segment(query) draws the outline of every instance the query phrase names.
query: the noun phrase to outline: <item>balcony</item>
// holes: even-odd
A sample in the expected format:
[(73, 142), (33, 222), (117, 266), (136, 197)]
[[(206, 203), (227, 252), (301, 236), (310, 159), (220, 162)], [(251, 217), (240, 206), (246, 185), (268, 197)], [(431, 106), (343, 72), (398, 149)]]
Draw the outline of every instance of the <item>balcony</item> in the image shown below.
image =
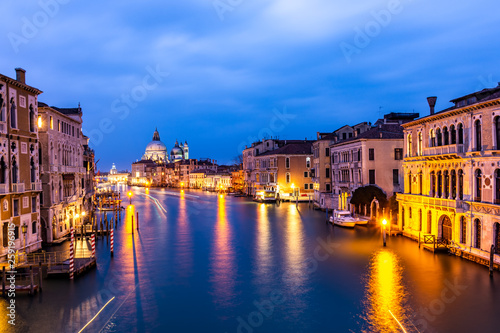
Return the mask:
[(12, 193), (21, 193), (25, 191), (25, 184), (23, 183), (15, 183), (13, 184), (12, 185)]
[(59, 171), (63, 173), (85, 173), (85, 168), (76, 166), (59, 166)]
[(463, 208), (463, 201), (459, 200), (439, 198), (429, 197), (421, 195), (405, 194), (398, 194), (398, 197), (402, 200), (408, 203), (408, 202), (415, 203), (432, 206), (437, 206), (451, 208), (459, 210)]
[(433, 147), (424, 148), (423, 151), (423, 156), (441, 156), (437, 159), (445, 159), (447, 154), (448, 155), (461, 155), (465, 153), (465, 148), (463, 144), (452, 144), (454, 145), (450, 145)]
[(51, 165), (50, 168), (49, 172), (57, 172), (58, 170), (58, 166), (54, 165)]
[(8, 188), (7, 184), (0, 184), (0, 194), (4, 194), (8, 193)]
[(40, 182), (34, 182), (36, 183), (31, 183), (31, 190), (34, 191), (42, 191), (42, 183)]

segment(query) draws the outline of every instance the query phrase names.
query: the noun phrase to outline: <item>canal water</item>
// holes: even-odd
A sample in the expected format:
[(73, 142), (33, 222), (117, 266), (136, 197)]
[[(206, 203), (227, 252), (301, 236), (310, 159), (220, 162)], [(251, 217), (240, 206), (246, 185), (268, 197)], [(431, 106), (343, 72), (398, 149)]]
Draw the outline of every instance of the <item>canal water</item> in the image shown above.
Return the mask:
[[(78, 332), (84, 327), (84, 332), (420, 332), (498, 332), (500, 327), (500, 274), (496, 273), (490, 280), (487, 268), (446, 254), (435, 255), (419, 248), (416, 242), (400, 237), (388, 238), (387, 247), (383, 247), (379, 227), (356, 227), (353, 231), (325, 224), (325, 212), (309, 209), (308, 204), (258, 204), (247, 199), (196, 191), (133, 188), (132, 205), (126, 208), (126, 216), (118, 224), (115, 236), (115, 256), (110, 258), (109, 244), (105, 238), (97, 240), (97, 268), (71, 282), (67, 280), (44, 280), (44, 291), (34, 297), (19, 294), (16, 299), (16, 326), (14, 331), (6, 322), (6, 300), (1, 300), (2, 327), (5, 331), (26, 332)], [(131, 217), (139, 212), (139, 230), (133, 230)]]

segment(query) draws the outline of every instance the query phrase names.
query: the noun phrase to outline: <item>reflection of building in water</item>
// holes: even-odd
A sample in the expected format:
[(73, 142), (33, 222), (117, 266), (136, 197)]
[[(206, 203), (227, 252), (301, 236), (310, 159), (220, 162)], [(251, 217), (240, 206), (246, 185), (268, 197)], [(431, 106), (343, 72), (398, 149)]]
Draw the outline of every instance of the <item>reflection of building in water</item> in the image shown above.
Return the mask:
[(370, 264), (370, 268), (367, 283), (367, 296), (365, 302), (365, 318), (368, 323), (368, 329), (364, 332), (400, 332), (402, 327), (410, 326), (406, 321), (407, 315), (405, 312), (404, 304), (406, 296), (404, 288), (402, 284), (402, 268), (395, 254), (386, 250), (382, 250), (374, 254)]

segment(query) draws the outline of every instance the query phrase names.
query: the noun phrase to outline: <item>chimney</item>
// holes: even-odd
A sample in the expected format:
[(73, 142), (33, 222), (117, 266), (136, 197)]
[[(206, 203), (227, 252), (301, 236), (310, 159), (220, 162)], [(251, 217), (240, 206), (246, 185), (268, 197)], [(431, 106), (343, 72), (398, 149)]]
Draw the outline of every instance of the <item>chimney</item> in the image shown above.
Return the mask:
[(355, 139), (356, 138), (358, 134), (358, 133), (355, 129), (354, 134)]
[(383, 133), (381, 132), (379, 134), (381, 139), (383, 137)]
[(430, 115), (433, 115), (434, 113), (434, 108), (436, 103), (437, 97), (433, 96), (432, 97), (428, 97), (427, 99), (430, 109)]
[(16, 74), (16, 80), (24, 84), (26, 83), (25, 80), (25, 75), (26, 71), (24, 69), (20, 68), (15, 68)]

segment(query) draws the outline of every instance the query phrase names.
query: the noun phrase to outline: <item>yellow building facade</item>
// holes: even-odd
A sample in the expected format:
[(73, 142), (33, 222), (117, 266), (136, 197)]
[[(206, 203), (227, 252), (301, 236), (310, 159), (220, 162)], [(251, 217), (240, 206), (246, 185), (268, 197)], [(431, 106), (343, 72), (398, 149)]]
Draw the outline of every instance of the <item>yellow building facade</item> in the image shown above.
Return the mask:
[(432, 235), (437, 240), (467, 258), (484, 262), (489, 259), (493, 247), (495, 263), (500, 263), (500, 86), (492, 89), (487, 89), (452, 100), (454, 106), (434, 114), (435, 98), (428, 98), (431, 109), (431, 115), (403, 124), (405, 139), (403, 170), (404, 174), (404, 193), (398, 194), (399, 208), (399, 227), (406, 236), (423, 241), (425, 235)]

